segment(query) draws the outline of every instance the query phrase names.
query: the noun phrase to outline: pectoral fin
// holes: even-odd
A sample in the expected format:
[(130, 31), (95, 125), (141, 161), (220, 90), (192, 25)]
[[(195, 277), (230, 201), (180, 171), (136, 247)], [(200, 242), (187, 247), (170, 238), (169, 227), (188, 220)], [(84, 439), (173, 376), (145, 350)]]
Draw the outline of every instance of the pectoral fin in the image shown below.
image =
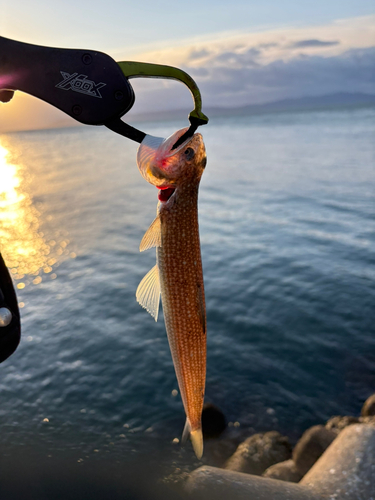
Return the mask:
[(158, 215), (154, 220), (144, 235), (140, 244), (140, 253), (150, 248), (155, 247), (161, 247), (161, 225), (160, 216)]
[(157, 321), (159, 309), (160, 297), (160, 283), (158, 266), (156, 264), (144, 277), (141, 281), (137, 289), (136, 294), (136, 298), (140, 305), (146, 309), (155, 319)]

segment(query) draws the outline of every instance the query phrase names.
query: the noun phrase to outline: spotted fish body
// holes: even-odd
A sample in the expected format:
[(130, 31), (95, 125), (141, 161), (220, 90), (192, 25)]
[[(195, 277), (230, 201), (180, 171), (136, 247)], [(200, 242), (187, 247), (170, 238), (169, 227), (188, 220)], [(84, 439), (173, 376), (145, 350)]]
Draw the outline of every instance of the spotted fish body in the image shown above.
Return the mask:
[(199, 133), (175, 152), (169, 149), (183, 133), (184, 128), (156, 147), (142, 149), (142, 144), (138, 154), (138, 165), (144, 178), (160, 189), (159, 194), (158, 214), (141, 242), (140, 251), (156, 246), (156, 265), (141, 282), (137, 291), (137, 300), (157, 319), (160, 294), (162, 300), (165, 323), (170, 347), (181, 395), (187, 419), (183, 439), (189, 434), (196, 454), (200, 458), (203, 452), (203, 442), (201, 426), (201, 415), (203, 406), (206, 370), (206, 317), (198, 222), (198, 192), (200, 179), (206, 163), (206, 156), (202, 137)]

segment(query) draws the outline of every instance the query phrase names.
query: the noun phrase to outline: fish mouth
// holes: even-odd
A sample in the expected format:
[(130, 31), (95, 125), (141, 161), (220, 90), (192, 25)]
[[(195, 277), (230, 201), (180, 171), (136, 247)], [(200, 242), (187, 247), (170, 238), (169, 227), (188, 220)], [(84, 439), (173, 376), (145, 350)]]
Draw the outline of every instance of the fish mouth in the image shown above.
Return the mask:
[(159, 191), (158, 196), (159, 201), (164, 203), (168, 201), (175, 191), (177, 189), (170, 187), (158, 187)]

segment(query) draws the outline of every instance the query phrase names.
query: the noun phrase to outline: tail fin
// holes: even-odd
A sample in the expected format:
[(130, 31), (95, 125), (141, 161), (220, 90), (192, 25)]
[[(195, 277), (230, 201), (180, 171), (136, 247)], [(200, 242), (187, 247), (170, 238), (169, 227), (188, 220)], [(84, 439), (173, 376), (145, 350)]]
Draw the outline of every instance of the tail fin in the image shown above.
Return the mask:
[(198, 459), (202, 459), (201, 458), (203, 454), (203, 439), (202, 430), (201, 428), (199, 429), (191, 432), (190, 435), (190, 439), (191, 439), (194, 451)]
[(191, 440), (194, 451), (198, 459), (201, 459), (203, 452), (203, 440), (202, 429), (200, 428), (194, 431), (191, 431), (191, 427), (190, 423), (187, 418), (182, 436), (181, 443), (184, 444), (189, 436)]

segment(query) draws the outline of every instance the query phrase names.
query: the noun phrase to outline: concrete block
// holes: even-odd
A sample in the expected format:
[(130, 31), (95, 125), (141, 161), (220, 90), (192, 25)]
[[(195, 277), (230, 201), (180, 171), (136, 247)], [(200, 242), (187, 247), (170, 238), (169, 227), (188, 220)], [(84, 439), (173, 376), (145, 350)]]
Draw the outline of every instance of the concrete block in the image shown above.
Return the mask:
[(308, 488), (323, 498), (338, 500), (375, 500), (375, 427), (365, 424), (354, 424), (345, 428), (326, 451), (304, 477), (299, 484)]
[(375, 427), (367, 424), (353, 424), (343, 430), (298, 484), (212, 467), (205, 466), (198, 469), (191, 474), (187, 482), (186, 488), (194, 500), (333, 500), (375, 500)]
[(322, 500), (307, 489), (296, 484), (252, 475), (208, 466), (203, 466), (193, 472), (190, 476), (186, 485), (186, 489), (194, 500), (204, 499), (208, 500)]

